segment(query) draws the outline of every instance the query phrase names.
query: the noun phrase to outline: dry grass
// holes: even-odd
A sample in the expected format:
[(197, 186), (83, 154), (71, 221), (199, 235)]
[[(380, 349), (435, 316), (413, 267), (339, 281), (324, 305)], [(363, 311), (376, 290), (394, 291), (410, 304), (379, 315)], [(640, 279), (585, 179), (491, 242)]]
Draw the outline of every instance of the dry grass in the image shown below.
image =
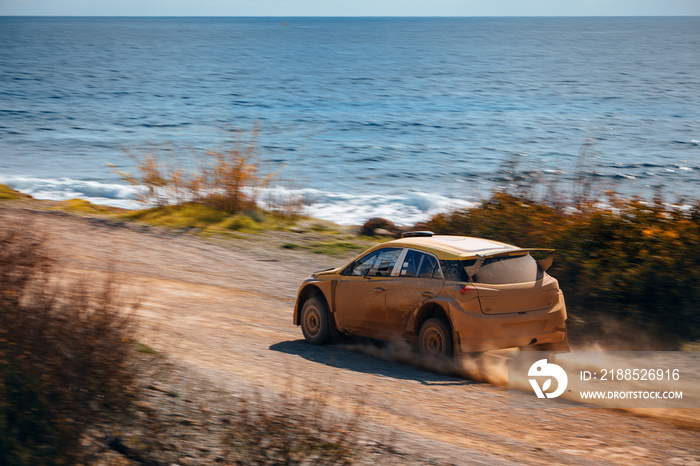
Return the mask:
[(293, 465), (297, 464), (314, 465), (333, 465), (352, 464), (353, 458), (359, 447), (359, 424), (361, 417), (361, 406), (357, 405), (354, 413), (350, 416), (332, 415), (323, 393), (313, 388), (302, 397), (290, 395), (294, 391), (289, 388), (275, 400), (265, 400), (259, 395), (239, 400), (236, 411), (224, 440), (227, 450), (227, 460), (233, 464), (258, 465)]
[[(171, 464), (193, 448), (219, 451), (230, 464), (350, 464), (358, 448), (359, 410), (350, 415), (334, 415), (319, 390), (307, 390), (297, 397), (291, 387), (273, 400), (257, 395), (226, 402), (226, 423), (215, 428), (188, 421), (191, 429), (190, 436), (201, 437), (200, 443), (176, 442), (172, 438), (183, 430), (180, 411), (171, 412), (171, 403), (163, 403), (168, 409), (157, 411), (150, 399), (143, 401), (143, 390), (153, 389), (153, 381), (144, 385), (144, 380), (160, 379), (163, 355), (132, 339), (135, 322), (133, 311), (137, 305), (122, 299), (113, 279), (108, 277), (97, 283), (87, 277), (68, 283), (52, 259), (45, 238), (33, 232), (31, 225), (15, 223), (0, 215), (0, 464), (10, 466), (72, 464), (91, 464), (97, 458), (123, 457), (146, 464)], [(166, 390), (166, 397), (180, 397), (176, 391)], [(224, 421), (212, 418), (214, 424)]]
[(0, 183), (0, 200), (10, 200), (21, 199), (22, 195), (8, 186)]
[(119, 172), (122, 178), (134, 186), (144, 188), (138, 198), (145, 203), (159, 207), (192, 203), (201, 204), (212, 209), (230, 214), (259, 210), (263, 202), (269, 211), (294, 218), (300, 215), (303, 207), (303, 199), (296, 197), (267, 196), (263, 201), (261, 194), (276, 176), (275, 172), (263, 173), (257, 142), (258, 130), (254, 129), (250, 138), (246, 143), (240, 138), (230, 149), (223, 151), (207, 151), (202, 154), (196, 154), (192, 164), (196, 169), (186, 170), (181, 167), (164, 161), (158, 156), (148, 153), (140, 156), (132, 155), (137, 167), (137, 174)]
[(123, 310), (128, 308), (118, 296), (114, 281), (109, 278), (93, 288), (88, 280), (75, 283), (61, 283), (41, 237), (31, 234), (31, 226), (12, 223), (3, 218), (0, 233), (0, 464), (14, 465), (71, 464), (80, 459), (79, 438), (86, 428), (107, 413), (124, 409), (133, 397), (135, 388), (133, 372), (129, 365), (130, 353), (129, 338), (133, 324), (131, 314)]

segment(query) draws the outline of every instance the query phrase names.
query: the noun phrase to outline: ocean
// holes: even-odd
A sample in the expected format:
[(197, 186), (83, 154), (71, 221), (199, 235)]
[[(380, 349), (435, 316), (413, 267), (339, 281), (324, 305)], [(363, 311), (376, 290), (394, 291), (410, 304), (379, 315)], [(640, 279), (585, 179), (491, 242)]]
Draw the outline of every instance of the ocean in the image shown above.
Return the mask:
[(226, 149), (258, 127), (258, 144), (263, 166), (279, 173), (270, 191), (304, 196), (307, 214), (345, 224), (356, 224), (380, 215), (401, 224), (411, 224), (448, 209), (471, 205), (499, 189), (516, 189), (520, 185), (548, 189), (554, 179), (561, 194), (575, 188), (577, 174), (585, 173), (599, 188), (647, 198), (660, 193), (668, 200), (700, 198), (700, 17), (576, 18), (97, 18), (1, 17), (0, 22), (0, 182), (42, 199), (82, 198), (97, 203), (136, 208), (135, 191), (116, 172), (135, 170), (130, 154), (154, 153), (187, 166), (191, 154)]

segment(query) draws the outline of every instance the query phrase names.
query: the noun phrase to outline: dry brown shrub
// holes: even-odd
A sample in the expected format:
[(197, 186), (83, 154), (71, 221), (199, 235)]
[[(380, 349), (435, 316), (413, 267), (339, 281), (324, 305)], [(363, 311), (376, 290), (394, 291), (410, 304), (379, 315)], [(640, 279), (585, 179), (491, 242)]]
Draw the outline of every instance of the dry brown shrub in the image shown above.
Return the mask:
[[(131, 156), (137, 166), (137, 174), (119, 172), (122, 178), (134, 186), (145, 188), (139, 196), (139, 200), (150, 205), (162, 206), (183, 204), (193, 202), (230, 214), (258, 210), (261, 193), (278, 174), (274, 171), (263, 173), (257, 140), (258, 131), (255, 127), (249, 140), (244, 142), (241, 137), (226, 151), (206, 151), (201, 154), (194, 154), (192, 164), (198, 168), (189, 170), (163, 160), (153, 153)], [(273, 202), (268, 202), (271, 211), (294, 218), (299, 215), (303, 206), (303, 200), (294, 196), (283, 199), (276, 197)]]
[(288, 386), (286, 391), (273, 400), (264, 400), (259, 394), (240, 399), (223, 443), (227, 446), (227, 460), (235, 464), (258, 465), (291, 465), (298, 464), (333, 465), (352, 464), (359, 447), (359, 436), (361, 413), (361, 405), (356, 405), (353, 414), (334, 414), (327, 402), (325, 395), (317, 389), (311, 389), (301, 396), (292, 395), (293, 390)]
[(0, 218), (0, 464), (16, 465), (71, 464), (80, 459), (79, 439), (84, 429), (109, 412), (119, 411), (128, 405), (136, 388), (129, 362), (131, 352), (129, 344), (133, 323), (132, 315), (124, 310), (126, 306), (119, 296), (113, 279), (109, 277), (99, 284), (92, 284), (89, 279), (68, 283), (62, 280), (49, 255), (43, 238), (32, 232), (31, 225), (19, 224)]
[(427, 222), (427, 228), (437, 233), (482, 237), (526, 247), (535, 246), (557, 249), (557, 254), (550, 273), (558, 279), (566, 297), (569, 316), (589, 327), (591, 334), (598, 334), (600, 318), (613, 317), (635, 326), (649, 331), (658, 338), (676, 347), (685, 341), (696, 341), (700, 335), (700, 201), (668, 203), (658, 198), (652, 201), (635, 198), (621, 198), (610, 192), (604, 202), (580, 198), (563, 208), (566, 204), (498, 192), (475, 207), (437, 215)]

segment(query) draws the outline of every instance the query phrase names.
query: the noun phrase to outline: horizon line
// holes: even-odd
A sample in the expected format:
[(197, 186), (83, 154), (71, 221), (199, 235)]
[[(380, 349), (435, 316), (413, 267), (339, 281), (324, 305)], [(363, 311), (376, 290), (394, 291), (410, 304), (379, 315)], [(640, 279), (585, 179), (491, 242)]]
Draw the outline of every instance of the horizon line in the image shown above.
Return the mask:
[(700, 18), (700, 15), (494, 15), (476, 15), (472, 16), (460, 15), (339, 15), (335, 16), (323, 15), (269, 15), (265, 16), (255, 15), (85, 15), (79, 14), (57, 15), (23, 14), (0, 14), (0, 18), (123, 18), (256, 18), (260, 19), (309, 18), (327, 18), (331, 19), (350, 18), (403, 19), (401, 18), (449, 19), (492, 18)]

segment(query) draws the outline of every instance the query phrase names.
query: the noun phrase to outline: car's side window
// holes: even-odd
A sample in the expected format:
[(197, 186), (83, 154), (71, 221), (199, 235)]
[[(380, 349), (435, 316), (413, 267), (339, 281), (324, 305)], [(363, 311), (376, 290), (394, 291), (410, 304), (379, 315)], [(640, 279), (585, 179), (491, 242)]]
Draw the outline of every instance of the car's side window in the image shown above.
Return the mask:
[(465, 268), (467, 265), (473, 265), (474, 261), (443, 260), (440, 260), (440, 264), (442, 272), (446, 280), (450, 281), (465, 282), (469, 281)]
[(439, 264), (437, 258), (431, 254), (429, 254), (413, 250), (409, 250), (406, 255), (401, 268), (400, 275), (406, 277), (431, 278), (441, 276)]
[(419, 264), (417, 276), (421, 278), (436, 278), (441, 277), (439, 263), (436, 257), (430, 254), (423, 254), (421, 260)]
[(363, 276), (367, 271), (367, 276), (389, 276), (392, 271), (401, 251), (399, 248), (383, 248), (366, 255), (356, 261), (349, 275), (356, 276)]

